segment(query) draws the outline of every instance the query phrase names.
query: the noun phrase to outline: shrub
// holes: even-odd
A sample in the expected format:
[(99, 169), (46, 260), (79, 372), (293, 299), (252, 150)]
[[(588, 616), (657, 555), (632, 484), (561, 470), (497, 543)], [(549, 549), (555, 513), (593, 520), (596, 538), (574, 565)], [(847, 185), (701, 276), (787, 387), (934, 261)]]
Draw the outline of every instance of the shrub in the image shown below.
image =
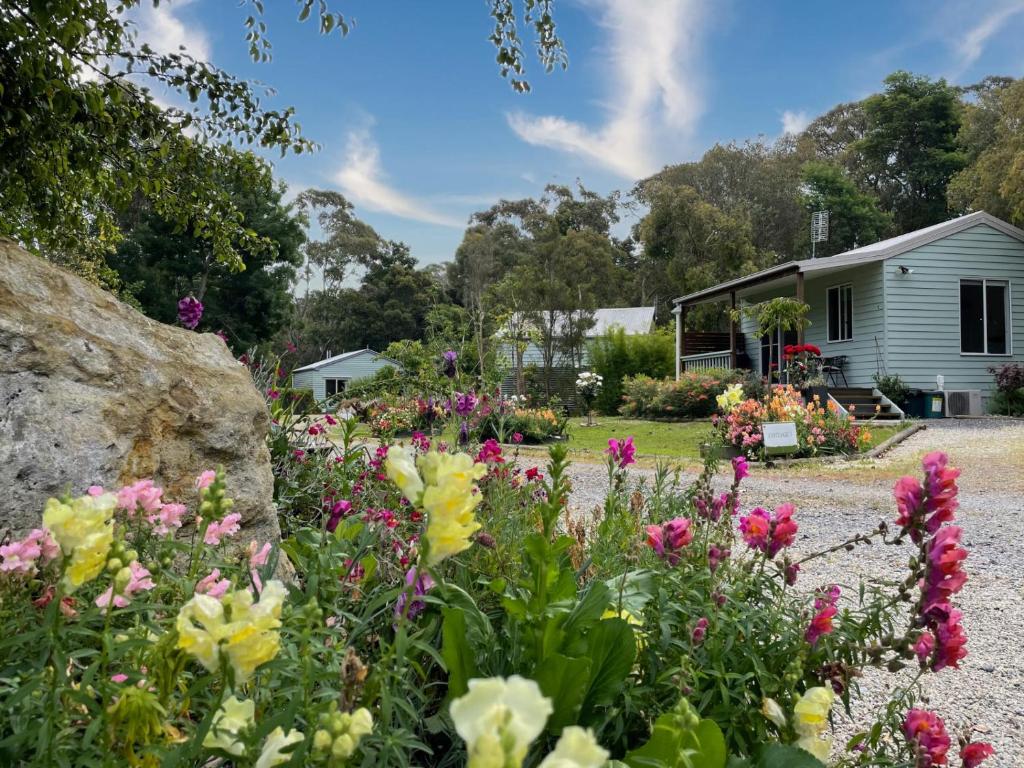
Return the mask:
[(1015, 416), (1024, 415), (1024, 364), (1018, 363), (1007, 363), (1002, 365), (990, 367), (988, 371), (994, 375), (996, 389), (990, 401), (989, 407), (992, 412)]
[(590, 342), (588, 348), (592, 370), (603, 377), (603, 386), (595, 401), (595, 408), (599, 413), (616, 415), (621, 405), (624, 389), (624, 379), (641, 375), (657, 378), (668, 377), (674, 373), (674, 335), (669, 330), (656, 330), (653, 334), (627, 335), (622, 328), (613, 327), (605, 335)]
[(295, 412), (301, 414), (311, 414), (318, 411), (315, 396), (313, 390), (309, 388), (296, 388), (282, 387), (278, 392), (278, 399), (291, 404)]
[(670, 379), (656, 380), (646, 376), (629, 377), (623, 382), (624, 393), (623, 397), (624, 403), (620, 410), (621, 415), (640, 418), (680, 420), (706, 418), (715, 412), (716, 398), (729, 386), (743, 380), (743, 371), (724, 369), (714, 369), (705, 371), (685, 371), (678, 381)]
[(904, 409), (908, 402), (910, 393), (910, 389), (898, 374), (886, 374), (874, 373), (873, 379), (879, 391), (901, 409)]

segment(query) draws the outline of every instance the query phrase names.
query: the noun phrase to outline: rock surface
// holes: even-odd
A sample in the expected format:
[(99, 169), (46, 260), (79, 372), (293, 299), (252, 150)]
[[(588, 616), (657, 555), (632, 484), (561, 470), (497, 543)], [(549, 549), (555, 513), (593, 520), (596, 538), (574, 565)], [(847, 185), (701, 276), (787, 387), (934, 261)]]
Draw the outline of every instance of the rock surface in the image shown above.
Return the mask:
[(114, 487), (149, 476), (165, 489), (165, 498), (195, 506), (194, 479), (202, 469), (225, 466), (228, 488), (243, 519), (243, 539), (276, 540), (280, 534), (272, 499), (273, 479), (265, 437), (270, 421), (264, 401), (248, 374), (217, 336), (188, 331), (152, 321), (101, 289), (30, 254), (8, 240), (0, 239), (0, 533), (9, 528), (14, 534), (38, 526), (45, 499), (66, 492), (81, 494), (92, 484)]

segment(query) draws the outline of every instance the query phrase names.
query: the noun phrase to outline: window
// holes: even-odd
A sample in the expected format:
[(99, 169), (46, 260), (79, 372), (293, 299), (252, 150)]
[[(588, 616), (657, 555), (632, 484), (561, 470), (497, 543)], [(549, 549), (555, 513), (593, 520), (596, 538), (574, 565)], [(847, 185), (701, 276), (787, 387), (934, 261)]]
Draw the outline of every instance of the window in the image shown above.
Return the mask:
[(853, 339), (852, 318), (852, 284), (830, 287), (827, 292), (827, 309), (828, 341), (833, 342), (845, 341)]
[(329, 379), (325, 379), (325, 389), (326, 397), (330, 397), (344, 392), (347, 380), (345, 379), (335, 379), (331, 378)]
[(995, 355), (1008, 354), (1010, 350), (1009, 329), (1009, 284), (1004, 281), (980, 280), (960, 280), (960, 321), (961, 353), (966, 354), (988, 354)]

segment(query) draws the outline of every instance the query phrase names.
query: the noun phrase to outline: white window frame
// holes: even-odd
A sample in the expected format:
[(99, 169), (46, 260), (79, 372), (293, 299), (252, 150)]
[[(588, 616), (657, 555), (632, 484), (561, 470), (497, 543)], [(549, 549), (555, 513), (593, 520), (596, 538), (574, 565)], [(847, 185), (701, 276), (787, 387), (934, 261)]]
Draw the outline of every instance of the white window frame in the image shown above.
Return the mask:
[[(1013, 328), (1012, 295), (1011, 281), (1007, 279), (976, 277), (960, 277), (958, 281), (958, 329), (960, 352), (960, 356), (981, 357), (1011, 357), (1013, 353)], [(962, 286), (964, 282), (981, 283), (982, 287), (982, 336), (985, 348), (984, 352), (963, 352), (962, 323)], [(1005, 320), (1007, 352), (997, 353), (988, 352), (988, 345), (987, 322), (988, 318), (987, 305), (987, 288), (989, 283), (1005, 286), (1006, 292), (1005, 310), (1006, 314)]]
[(327, 381), (342, 382), (343, 385), (340, 393), (343, 393), (347, 387), (348, 379), (349, 378), (335, 377), (325, 377), (324, 382), (324, 386), (325, 398), (336, 396), (339, 392), (337, 389), (337, 383), (335, 386), (336, 390), (334, 394), (328, 394), (327, 389), (328, 391)]
[[(839, 284), (826, 287), (826, 337), (829, 344), (849, 342), (855, 340), (854, 327), (854, 307), (853, 286), (852, 282)], [(847, 338), (832, 338), (829, 323), (831, 303), (830, 296), (832, 288), (838, 290), (839, 303), (837, 315), (839, 326), (839, 332), (841, 335), (843, 328), (843, 288), (849, 288), (850, 328), (850, 336)]]

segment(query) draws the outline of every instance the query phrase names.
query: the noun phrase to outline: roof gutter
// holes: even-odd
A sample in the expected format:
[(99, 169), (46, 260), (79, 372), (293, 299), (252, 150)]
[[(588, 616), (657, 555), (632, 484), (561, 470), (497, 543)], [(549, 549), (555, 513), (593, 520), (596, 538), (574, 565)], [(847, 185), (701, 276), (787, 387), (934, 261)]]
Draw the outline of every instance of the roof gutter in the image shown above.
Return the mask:
[(724, 296), (735, 290), (751, 287), (789, 274), (795, 274), (801, 271), (801, 262), (792, 261), (769, 268), (753, 274), (738, 278), (674, 299), (673, 304), (679, 306), (688, 306), (703, 303), (719, 296)]

